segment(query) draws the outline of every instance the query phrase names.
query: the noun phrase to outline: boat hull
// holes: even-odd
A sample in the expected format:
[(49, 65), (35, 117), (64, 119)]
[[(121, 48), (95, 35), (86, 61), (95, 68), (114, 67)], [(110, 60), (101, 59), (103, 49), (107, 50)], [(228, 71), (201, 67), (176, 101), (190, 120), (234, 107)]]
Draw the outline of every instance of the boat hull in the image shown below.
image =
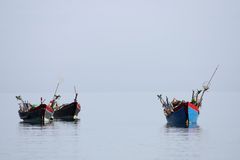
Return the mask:
[(75, 102), (65, 105), (62, 106), (58, 109), (54, 111), (54, 119), (58, 119), (68, 121), (72, 121), (76, 120), (79, 112), (80, 112), (81, 108), (79, 103)]
[(19, 112), (18, 111), (20, 117), (23, 121), (23, 122), (35, 124), (45, 124), (50, 122), (53, 118), (53, 109), (48, 106), (45, 104), (41, 104), (41, 105), (35, 108), (33, 108), (27, 111), (23, 112), (20, 109)]
[(196, 126), (198, 117), (199, 116), (199, 112), (198, 107), (189, 102), (181, 104), (179, 107), (178, 107), (174, 109), (174, 112), (167, 116), (166, 117), (167, 121), (169, 126), (183, 127), (187, 127)]

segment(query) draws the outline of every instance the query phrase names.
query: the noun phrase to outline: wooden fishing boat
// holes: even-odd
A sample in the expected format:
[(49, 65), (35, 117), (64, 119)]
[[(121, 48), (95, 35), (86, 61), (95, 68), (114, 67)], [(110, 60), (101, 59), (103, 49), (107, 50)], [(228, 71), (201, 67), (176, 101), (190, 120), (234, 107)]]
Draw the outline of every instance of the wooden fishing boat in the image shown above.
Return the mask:
[(58, 119), (68, 121), (73, 121), (79, 119), (77, 118), (79, 111), (80, 113), (81, 108), (80, 104), (77, 102), (77, 98), (78, 94), (76, 93), (75, 97), (74, 102), (68, 104), (64, 104), (59, 107), (56, 107), (56, 109), (54, 109), (54, 115), (53, 113), (54, 119)]
[(164, 109), (163, 110), (166, 117), (167, 123), (168, 126), (183, 127), (189, 127), (197, 124), (197, 120), (199, 115), (199, 103), (197, 106), (197, 103), (181, 101), (177, 100), (176, 101), (175, 97), (171, 103), (168, 102), (168, 98), (166, 96), (166, 101), (164, 100), (163, 99), (161, 95), (158, 95), (158, 97), (163, 106)]
[(69, 104), (64, 104), (57, 109), (55, 110), (53, 115), (55, 119), (59, 119), (68, 121), (72, 121), (76, 120), (79, 112), (80, 112), (81, 108), (79, 103), (77, 102), (73, 102)]
[[(189, 102), (182, 101), (176, 100), (175, 97), (171, 103), (170, 101), (169, 103), (168, 98), (167, 96), (165, 101), (162, 97), (162, 95), (157, 95), (164, 109), (164, 113), (166, 117), (168, 126), (183, 127), (190, 127), (197, 126), (197, 120), (200, 112), (199, 110), (202, 104), (204, 94), (209, 88), (211, 82), (218, 68), (219, 67), (217, 67), (212, 75), (210, 79), (206, 85), (203, 85), (203, 90), (197, 90), (197, 92), (193, 91), (192, 98), (193, 99)], [(200, 95), (201, 92), (201, 97)]]
[(21, 97), (22, 96), (16, 96), (17, 100), (19, 100), (22, 102), (18, 105), (20, 105), (20, 108), (18, 112), (20, 117), (23, 121), (23, 122), (35, 124), (45, 124), (51, 122), (53, 119), (53, 115), (54, 109), (53, 111), (53, 106), (56, 102), (56, 100), (61, 96), (55, 96), (49, 105), (43, 103), (42, 97), (41, 100), (41, 104), (39, 105), (33, 105), (27, 102), (24, 102)]
[(35, 107), (33, 107), (25, 111), (21, 110), (18, 111), (20, 117), (24, 122), (36, 124), (44, 124), (49, 123), (52, 119), (53, 121), (53, 109), (49, 106), (45, 104), (40, 104), (39, 106)]
[(173, 107), (172, 113), (166, 115), (166, 120), (167, 118), (168, 125), (172, 126), (183, 127), (188, 127), (195, 126), (197, 124), (197, 120), (199, 115), (199, 108), (195, 105), (190, 102), (180, 102), (182, 103), (178, 106), (174, 108)]

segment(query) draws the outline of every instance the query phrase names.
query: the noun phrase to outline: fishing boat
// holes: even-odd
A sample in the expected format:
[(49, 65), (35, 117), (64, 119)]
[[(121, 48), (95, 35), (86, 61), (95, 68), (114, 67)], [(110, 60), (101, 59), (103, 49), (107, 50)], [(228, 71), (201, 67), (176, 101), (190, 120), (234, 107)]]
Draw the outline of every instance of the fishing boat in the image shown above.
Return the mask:
[(188, 127), (195, 126), (197, 125), (197, 121), (199, 114), (199, 107), (191, 102), (179, 101), (177, 106), (175, 106), (171, 105), (171, 109), (170, 107), (166, 107), (165, 106), (164, 111), (168, 124), (166, 124), (170, 126), (183, 127)]
[(68, 104), (64, 104), (58, 107), (58, 105), (54, 110), (54, 115), (53, 113), (54, 119), (58, 119), (68, 121), (74, 121), (78, 119), (77, 117), (79, 112), (80, 112), (81, 108), (80, 104), (77, 101), (77, 99), (78, 93), (75, 93), (75, 95), (74, 102)]
[(164, 113), (166, 117), (167, 123), (168, 126), (181, 127), (185, 127), (189, 128), (192, 127), (197, 126), (197, 122), (200, 111), (199, 111), (202, 104), (204, 94), (209, 88), (211, 82), (218, 68), (219, 67), (217, 67), (212, 75), (210, 79), (206, 85), (204, 83), (203, 88), (203, 90), (201, 90), (193, 91), (191, 101), (183, 101), (185, 100), (180, 101), (174, 98), (171, 103), (168, 101), (168, 97), (167, 96), (165, 101), (162, 97), (162, 95), (157, 95), (162, 105)]
[[(20, 105), (20, 108), (18, 112), (20, 117), (23, 121), (23, 122), (35, 124), (44, 124), (48, 123), (53, 120), (53, 114), (54, 110), (52, 109), (51, 105), (48, 105), (44, 104), (42, 98), (41, 99), (41, 104), (39, 105), (33, 105), (27, 102), (24, 102), (21, 97), (22, 96), (16, 96), (17, 100), (19, 100), (22, 102), (18, 105)], [(55, 98), (54, 100), (56, 100)]]
[(59, 86), (59, 83), (58, 83), (54, 93), (54, 95), (52, 99), (48, 105), (43, 102), (46, 101), (41, 98), (41, 102), (40, 105), (34, 105), (28, 102), (24, 101), (23, 100), (21, 96), (16, 96), (17, 100), (19, 100), (20, 101), (19, 106), (19, 110), (18, 112), (20, 117), (23, 121), (24, 122), (35, 124), (45, 124), (51, 122), (53, 119), (53, 115), (54, 111), (53, 108), (57, 103), (57, 101), (60, 97), (60, 95), (56, 95), (57, 90)]

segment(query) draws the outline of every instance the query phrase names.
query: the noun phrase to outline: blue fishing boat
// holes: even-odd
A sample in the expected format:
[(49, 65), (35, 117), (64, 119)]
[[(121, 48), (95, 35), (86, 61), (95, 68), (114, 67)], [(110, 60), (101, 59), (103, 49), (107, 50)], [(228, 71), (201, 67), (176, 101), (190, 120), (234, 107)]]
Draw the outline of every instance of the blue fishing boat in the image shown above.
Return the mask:
[[(200, 101), (199, 100), (195, 101), (193, 98), (191, 102), (186, 102), (183, 100), (181, 101), (177, 100), (174, 98), (172, 102), (169, 103), (168, 99), (166, 96), (166, 101), (164, 100), (163, 99), (161, 95), (157, 95), (160, 100), (164, 109), (163, 110), (166, 117), (167, 123), (168, 126), (179, 127), (186, 127), (197, 126), (197, 121), (199, 114), (199, 109), (201, 105)], [(199, 91), (198, 94), (200, 93)]]
[(187, 127), (192, 126), (197, 124), (197, 120), (199, 115), (199, 108), (195, 105), (190, 102), (182, 102), (179, 106), (175, 107), (170, 114), (166, 115), (166, 118), (169, 126), (183, 127)]
[(189, 127), (197, 126), (197, 121), (199, 114), (199, 110), (202, 104), (204, 94), (209, 88), (211, 82), (218, 68), (218, 65), (208, 82), (208, 83), (203, 85), (203, 90), (197, 90), (196, 93), (193, 89), (192, 98), (190, 102), (185, 102), (184, 100), (180, 101), (174, 98), (171, 102), (168, 101), (168, 97), (167, 96), (165, 101), (162, 97), (162, 95), (157, 95), (161, 103), (164, 110), (163, 110), (167, 120), (167, 124), (168, 126), (181, 127), (186, 127), (191, 128)]

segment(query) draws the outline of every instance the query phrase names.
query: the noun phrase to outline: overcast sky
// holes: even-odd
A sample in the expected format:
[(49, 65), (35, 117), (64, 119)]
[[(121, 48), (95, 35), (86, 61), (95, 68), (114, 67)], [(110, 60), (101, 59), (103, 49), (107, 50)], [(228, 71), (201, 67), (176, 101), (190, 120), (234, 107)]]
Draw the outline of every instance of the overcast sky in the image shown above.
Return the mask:
[(80, 91), (188, 91), (201, 87), (202, 83), (209, 79), (216, 66), (220, 64), (219, 71), (213, 81), (212, 90), (221, 91), (240, 91), (240, 0), (235, 0), (114, 0), (0, 0), (0, 71), (1, 75), (0, 92), (22, 92), (53, 91), (57, 81), (62, 80), (61, 91), (72, 91), (73, 85), (77, 86)]

